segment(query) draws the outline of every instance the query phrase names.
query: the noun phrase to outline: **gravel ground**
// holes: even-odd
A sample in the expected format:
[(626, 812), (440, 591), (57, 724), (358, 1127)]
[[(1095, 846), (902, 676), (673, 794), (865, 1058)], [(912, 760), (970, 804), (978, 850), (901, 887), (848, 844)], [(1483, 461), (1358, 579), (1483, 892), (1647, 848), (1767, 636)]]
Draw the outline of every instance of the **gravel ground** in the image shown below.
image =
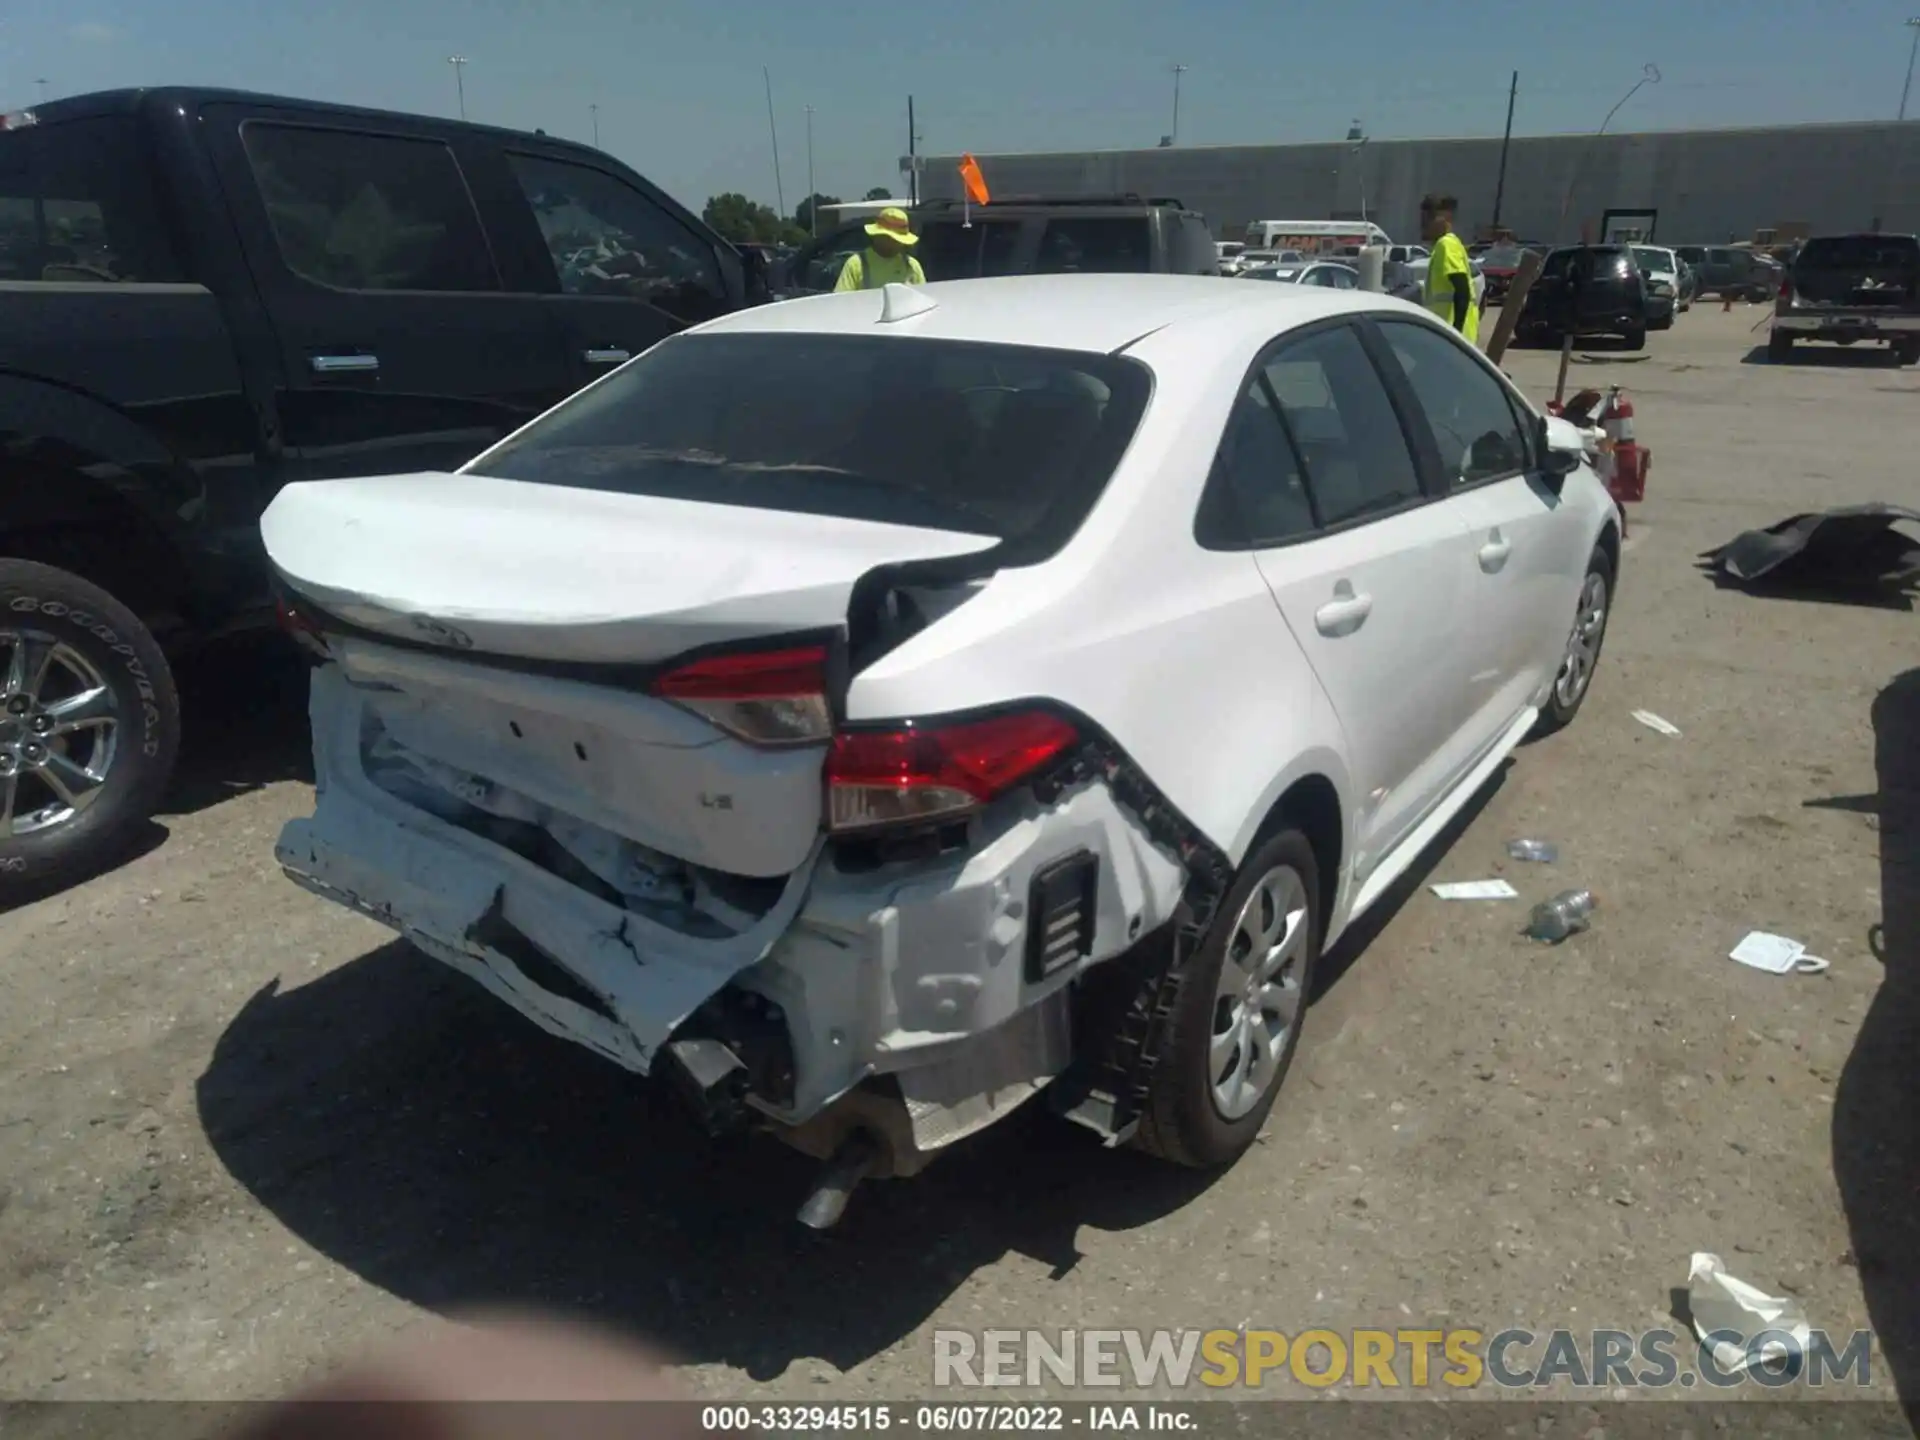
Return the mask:
[[(1646, 354), (1577, 362), (1573, 381), (1630, 385), (1654, 460), (1648, 502), (1635, 509), (1618, 610), (1590, 704), (1571, 731), (1523, 750), (1401, 890), (1330, 963), (1288, 1091), (1256, 1150), (1218, 1178), (1175, 1173), (1024, 1115), (915, 1182), (869, 1187), (834, 1235), (809, 1240), (790, 1223), (810, 1166), (770, 1143), (710, 1147), (665, 1103), (279, 875), (270, 851), (278, 826), (310, 805), (299, 670), (238, 650), (186, 675), (195, 733), (177, 794), (145, 853), (107, 876), (0, 920), (0, 1397), (249, 1397), (277, 1392), (312, 1369), (464, 1306), (538, 1304), (626, 1326), (668, 1345), (703, 1392), (808, 1399), (927, 1395), (933, 1327), (1064, 1327), (1663, 1326), (1694, 1249), (1716, 1250), (1744, 1278), (1799, 1295), (1816, 1326), (1878, 1331), (1873, 1390), (1920, 1398), (1920, 1132), (1909, 1110), (1920, 1068), (1920, 895), (1913, 808), (1920, 779), (1920, 628), (1906, 608), (1746, 597), (1698, 574), (1694, 556), (1743, 529), (1834, 502), (1920, 502), (1920, 371), (1887, 367), (1879, 351), (1765, 364), (1754, 309), (1711, 307), (1652, 337)], [(1424, 882), (1506, 875), (1531, 899), (1579, 883), (1602, 897), (1593, 931), (1551, 951), (1518, 939), (1523, 905), (1438, 902)], [(1748, 928), (1784, 931), (1833, 961), (1824, 976), (1767, 977), (1723, 958)], [(1510, 863), (1503, 842), (1521, 834), (1560, 841), (1557, 866)], [(1551, 391), (1554, 356), (1520, 351), (1508, 368), (1537, 395)], [(1683, 732), (1668, 739), (1633, 722), (1632, 709), (1653, 709)]]

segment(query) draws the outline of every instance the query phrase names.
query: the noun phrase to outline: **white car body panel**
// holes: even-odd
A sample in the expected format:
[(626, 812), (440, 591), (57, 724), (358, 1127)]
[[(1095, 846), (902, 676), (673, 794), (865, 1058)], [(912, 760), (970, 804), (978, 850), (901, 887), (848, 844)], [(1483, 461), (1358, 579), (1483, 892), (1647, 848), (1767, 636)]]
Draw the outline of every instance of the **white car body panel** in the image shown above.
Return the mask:
[[(921, 1147), (941, 1146), (989, 1122), (1061, 1070), (1066, 987), (1172, 921), (1192, 879), (1195, 846), (1239, 866), (1278, 800), (1301, 779), (1332, 787), (1343, 833), (1324, 936), (1330, 944), (1439, 831), (1529, 727), (1562, 655), (1588, 553), (1616, 510), (1584, 464), (1556, 486), (1524, 477), (1430, 498), (1412, 508), (1270, 549), (1207, 550), (1195, 538), (1195, 515), (1226, 423), (1256, 355), (1300, 325), (1366, 313), (1421, 316), (1417, 307), (1376, 295), (1283, 285), (1222, 287), (1203, 277), (1075, 275), (927, 285), (931, 308), (881, 326), (884, 294), (824, 295), (746, 311), (700, 326), (701, 332), (860, 334), (902, 346), (937, 337), (1127, 355), (1152, 373), (1152, 398), (1096, 504), (1049, 559), (971, 577), (921, 628), (855, 671), (844, 693), (844, 722), (921, 721), (1013, 702), (1046, 702), (1082, 719), (1178, 813), (1183, 844), (1151, 828), (1110, 774), (1077, 782), (1048, 799), (1018, 788), (982, 808), (961, 851), (847, 867), (822, 835), (821, 744), (759, 749), (650, 694), (531, 662), (646, 665), (721, 641), (843, 627), (856, 582), (878, 565), (976, 555), (994, 542), (978, 535), (626, 496), (463, 474), (290, 486), (269, 510), (262, 533), (287, 585), (366, 634), (334, 634), (314, 688), (317, 812), (285, 827), (278, 855), (299, 883), (381, 919), (552, 1030), (645, 1073), (687, 1018), (723, 989), (776, 1002), (792, 1039), (796, 1080), (790, 1102), (753, 1102), (789, 1128), (828, 1113), (868, 1075), (897, 1075)], [(1043, 868), (1084, 851), (1100, 876), (1084, 962), (1035, 981), (1020, 965), (1030, 884)], [(1371, 605), (1357, 626), (1326, 618), (1344, 585)], [(529, 972), (554, 961), (589, 993), (571, 999)], [(1578, 449), (1579, 431), (1549, 421), (1551, 444)], [(1504, 555), (1490, 568), (1483, 553), (1497, 530)]]

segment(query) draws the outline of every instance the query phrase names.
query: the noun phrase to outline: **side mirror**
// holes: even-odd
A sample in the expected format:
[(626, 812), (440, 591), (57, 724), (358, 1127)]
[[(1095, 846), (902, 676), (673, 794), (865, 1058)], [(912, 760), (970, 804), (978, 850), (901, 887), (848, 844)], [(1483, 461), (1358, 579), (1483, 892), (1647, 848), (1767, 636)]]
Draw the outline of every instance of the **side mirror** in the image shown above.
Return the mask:
[(1585, 442), (1580, 430), (1560, 417), (1542, 416), (1537, 419), (1536, 442), (1540, 455), (1540, 472), (1547, 482), (1557, 493), (1567, 477), (1577, 471), (1587, 458)]

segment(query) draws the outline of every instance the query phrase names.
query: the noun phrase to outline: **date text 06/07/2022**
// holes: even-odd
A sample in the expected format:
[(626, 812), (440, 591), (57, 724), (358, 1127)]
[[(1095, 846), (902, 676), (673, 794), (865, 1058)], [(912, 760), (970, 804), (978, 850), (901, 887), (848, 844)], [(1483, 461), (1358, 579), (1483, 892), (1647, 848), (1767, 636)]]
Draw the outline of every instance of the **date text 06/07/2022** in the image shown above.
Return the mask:
[(1139, 1431), (1190, 1431), (1199, 1423), (1189, 1407), (1140, 1403), (1061, 1405), (1054, 1404), (924, 1403), (873, 1403), (837, 1405), (712, 1405), (701, 1407), (701, 1430), (708, 1433), (817, 1434), (826, 1430), (859, 1433), (901, 1432), (911, 1434), (959, 1432), (992, 1434)]

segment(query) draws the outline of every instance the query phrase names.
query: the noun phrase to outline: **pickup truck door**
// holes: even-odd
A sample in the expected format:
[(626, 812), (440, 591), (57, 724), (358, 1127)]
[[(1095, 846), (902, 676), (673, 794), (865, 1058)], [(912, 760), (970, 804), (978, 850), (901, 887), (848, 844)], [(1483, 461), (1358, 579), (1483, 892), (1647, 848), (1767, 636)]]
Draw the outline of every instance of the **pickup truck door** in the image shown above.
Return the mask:
[(384, 116), (375, 121), (330, 112), (221, 103), (204, 109), (208, 140), (253, 277), (275, 328), (287, 376), (279, 407), (286, 451), (297, 479), (455, 468), (571, 392), (576, 378), (543, 296), (514, 292), (472, 198), (466, 174), (447, 132), (430, 121)]
[(482, 209), (499, 217), (494, 233), (518, 247), (533, 285), (542, 294), (541, 311), (560, 338), (572, 386), (586, 385), (680, 330), (737, 309), (744, 303), (745, 273), (739, 255), (639, 177), (594, 152), (508, 140), (489, 162), (475, 156), (474, 171), (486, 169), (489, 195)]

